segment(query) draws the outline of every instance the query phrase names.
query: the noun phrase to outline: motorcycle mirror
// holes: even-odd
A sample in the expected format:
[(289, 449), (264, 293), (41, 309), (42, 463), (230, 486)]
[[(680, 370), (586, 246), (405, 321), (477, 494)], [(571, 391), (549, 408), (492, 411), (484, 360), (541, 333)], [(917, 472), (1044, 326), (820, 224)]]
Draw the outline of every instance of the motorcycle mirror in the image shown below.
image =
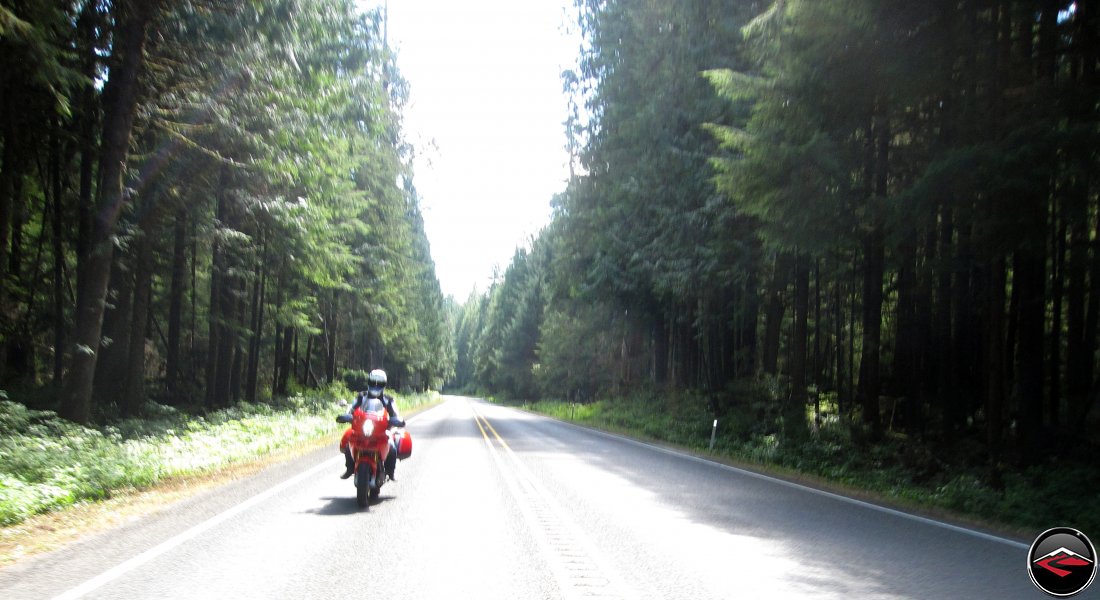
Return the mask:
[(352, 420), (351, 416), (346, 414), (341, 414), (336, 417), (336, 421), (339, 423), (350, 423)]
[(341, 398), (338, 403), (339, 406), (341, 407), (345, 407), (349, 404), (348, 403), (345, 399)]

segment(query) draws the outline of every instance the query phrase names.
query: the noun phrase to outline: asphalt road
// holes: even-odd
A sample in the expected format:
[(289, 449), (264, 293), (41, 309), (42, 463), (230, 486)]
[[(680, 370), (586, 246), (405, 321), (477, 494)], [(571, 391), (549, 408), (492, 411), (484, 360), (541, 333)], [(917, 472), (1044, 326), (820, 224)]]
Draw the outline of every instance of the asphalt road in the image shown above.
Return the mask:
[[(1026, 571), (1027, 544), (907, 515), (471, 399), (454, 398), (409, 420), (415, 442), (413, 458), (398, 465), (398, 482), (385, 485), (380, 500), (365, 511), (357, 509), (351, 480), (339, 480), (343, 459), (334, 449), (273, 466), (257, 475), (196, 496), (160, 512), (0, 571), (0, 598), (204, 598), (248, 599), (383, 597), (395, 599), (683, 598), (692, 600), (746, 598), (1016, 599), (1049, 597), (1033, 588)], [(1098, 597), (1092, 588), (1080, 597)]]

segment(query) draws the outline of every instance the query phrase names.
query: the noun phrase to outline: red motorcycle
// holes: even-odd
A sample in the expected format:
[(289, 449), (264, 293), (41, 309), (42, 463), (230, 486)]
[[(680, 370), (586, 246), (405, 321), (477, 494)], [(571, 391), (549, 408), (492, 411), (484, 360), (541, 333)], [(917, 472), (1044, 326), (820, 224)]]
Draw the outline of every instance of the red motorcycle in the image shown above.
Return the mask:
[(396, 458), (403, 460), (411, 455), (412, 439), (408, 432), (403, 430), (390, 432), (391, 423), (387, 412), (379, 398), (364, 399), (361, 406), (349, 414), (337, 416), (337, 422), (350, 423), (351, 427), (344, 434), (340, 444), (341, 450), (349, 447), (354, 461), (354, 482), (356, 489), (356, 499), (360, 508), (367, 508), (370, 500), (377, 499), (386, 478), (385, 463), (391, 452), (396, 453)]

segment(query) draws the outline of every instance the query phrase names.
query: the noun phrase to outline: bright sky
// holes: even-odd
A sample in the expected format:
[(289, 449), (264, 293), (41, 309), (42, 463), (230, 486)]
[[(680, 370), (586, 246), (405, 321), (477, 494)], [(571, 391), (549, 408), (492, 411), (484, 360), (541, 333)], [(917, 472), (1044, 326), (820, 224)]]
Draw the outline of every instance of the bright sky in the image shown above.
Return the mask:
[[(410, 103), (405, 112), (407, 137), (418, 149), (414, 181), (420, 195), (425, 225), (442, 291), (463, 303), (474, 288), (485, 292), (497, 266), (502, 274), (517, 249), (549, 222), (551, 197), (564, 189), (568, 171), (563, 122), (568, 110), (559, 74), (574, 64), (579, 42), (565, 33), (562, 26), (573, 13), (571, 0), (389, 0), (389, 43), (398, 52), (398, 67), (411, 86)], [(359, 0), (363, 5), (379, 5), (382, 0)]]

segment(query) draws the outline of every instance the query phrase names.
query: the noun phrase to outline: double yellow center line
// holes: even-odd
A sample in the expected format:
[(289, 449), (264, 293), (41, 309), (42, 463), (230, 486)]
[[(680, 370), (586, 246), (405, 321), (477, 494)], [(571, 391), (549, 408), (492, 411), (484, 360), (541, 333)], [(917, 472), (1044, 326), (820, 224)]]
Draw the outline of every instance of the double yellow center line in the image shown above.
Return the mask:
[(488, 447), (490, 457), (499, 469), (505, 487), (511, 495), (533, 541), (560, 590), (563, 600), (579, 600), (595, 597), (611, 599), (622, 598), (632, 599), (637, 596), (602, 556), (577, 523), (574, 516), (557, 502), (554, 496), (507, 444), (486, 417), (478, 413), (475, 401), (468, 404)]
[(471, 407), (475, 418), (475, 422), (487, 443), (492, 447), (492, 439), (488, 432), (491, 432), (493, 437), (498, 441), (503, 448), (511, 453), (511, 449), (487, 419)]

